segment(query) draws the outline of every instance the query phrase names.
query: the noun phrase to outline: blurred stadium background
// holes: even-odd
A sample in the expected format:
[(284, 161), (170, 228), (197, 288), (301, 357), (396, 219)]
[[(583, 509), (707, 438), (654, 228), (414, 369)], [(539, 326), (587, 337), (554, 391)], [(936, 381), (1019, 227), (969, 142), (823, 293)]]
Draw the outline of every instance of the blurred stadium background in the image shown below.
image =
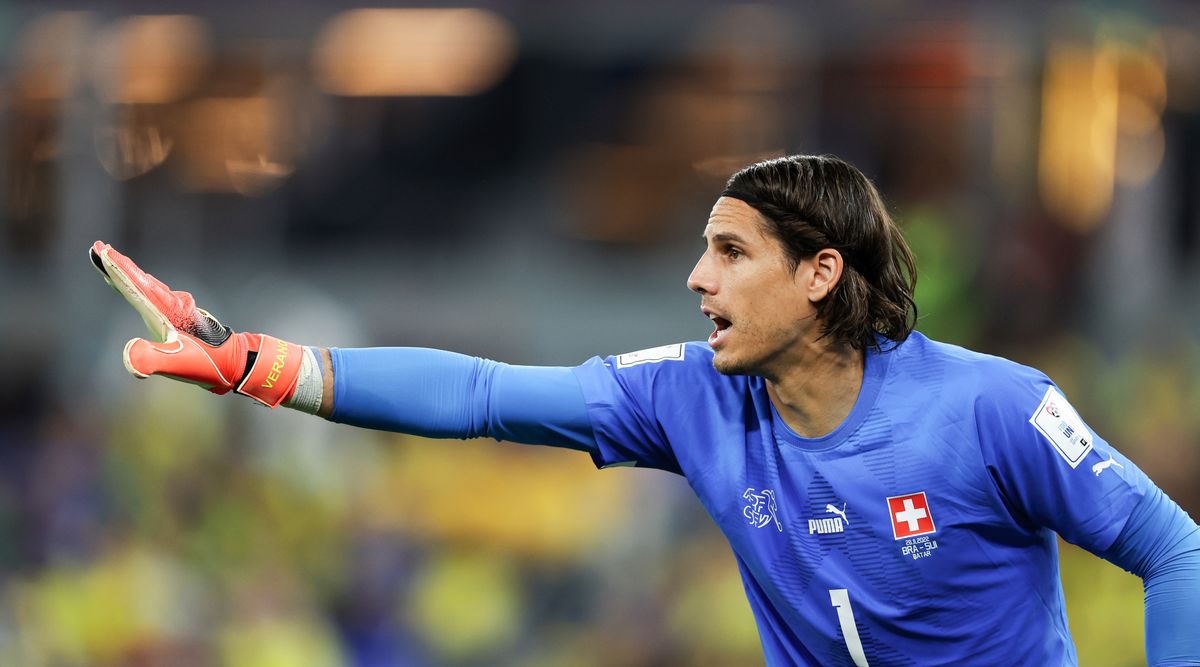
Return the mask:
[[(435, 346), (516, 363), (564, 365), (709, 333), (684, 280), (701, 248), (698, 233), (725, 176), (748, 161), (787, 152), (837, 153), (875, 178), (919, 256), (921, 327), (929, 335), (1038, 366), (1055, 378), (1095, 429), (1123, 449), (1191, 513), (1200, 515), (1200, 4), (1130, 3), (910, 3), (893, 0), (790, 4), (511, 2), (466, 8), (343, 8), (255, 1), (233, 3), (124, 3), (83, 11), (81, 2), (8, 3), (0, 8), (0, 458), (0, 664), (26, 666), (761, 665), (757, 638), (729, 550), (678, 477), (638, 470), (597, 471), (578, 453), (482, 442), (432, 442), (332, 425), (163, 381), (134, 382), (123, 372), (118, 351), (142, 324), (89, 267), (84, 250), (97, 238), (110, 242), (240, 330), (265, 330), (305, 344)], [(1072, 626), (1084, 666), (1142, 665), (1140, 581), (1069, 546), (1062, 560)]]

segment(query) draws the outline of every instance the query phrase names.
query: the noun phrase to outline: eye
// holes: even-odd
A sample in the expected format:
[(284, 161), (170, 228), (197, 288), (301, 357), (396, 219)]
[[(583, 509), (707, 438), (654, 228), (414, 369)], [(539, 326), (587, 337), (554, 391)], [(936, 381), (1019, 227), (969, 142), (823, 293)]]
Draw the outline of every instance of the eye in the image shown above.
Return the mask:
[(735, 260), (740, 258), (744, 255), (740, 249), (731, 246), (725, 249), (725, 254), (728, 259)]

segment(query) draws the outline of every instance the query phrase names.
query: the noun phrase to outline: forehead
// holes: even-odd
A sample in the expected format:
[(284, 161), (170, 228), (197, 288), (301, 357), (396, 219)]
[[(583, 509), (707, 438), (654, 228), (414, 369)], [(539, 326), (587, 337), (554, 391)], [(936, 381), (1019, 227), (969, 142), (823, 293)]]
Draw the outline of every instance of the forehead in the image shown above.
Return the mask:
[(745, 240), (753, 240), (770, 241), (765, 229), (766, 221), (760, 213), (748, 204), (738, 199), (724, 196), (718, 199), (711, 210), (704, 233), (707, 239), (719, 234), (733, 234)]

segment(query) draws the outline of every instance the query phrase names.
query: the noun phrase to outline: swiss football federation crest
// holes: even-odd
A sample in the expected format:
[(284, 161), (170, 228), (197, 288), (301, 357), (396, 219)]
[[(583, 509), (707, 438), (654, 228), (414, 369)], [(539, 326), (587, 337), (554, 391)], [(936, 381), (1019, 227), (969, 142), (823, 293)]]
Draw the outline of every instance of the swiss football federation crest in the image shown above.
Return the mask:
[(936, 532), (936, 529), (924, 491), (917, 493), (888, 497), (887, 501), (893, 529), (894, 537), (897, 540)]
[(743, 514), (755, 528), (762, 528), (773, 522), (779, 531), (784, 530), (777, 516), (778, 510), (774, 492), (769, 489), (762, 489), (760, 493), (751, 487), (744, 492), (743, 497), (748, 503), (743, 509)]

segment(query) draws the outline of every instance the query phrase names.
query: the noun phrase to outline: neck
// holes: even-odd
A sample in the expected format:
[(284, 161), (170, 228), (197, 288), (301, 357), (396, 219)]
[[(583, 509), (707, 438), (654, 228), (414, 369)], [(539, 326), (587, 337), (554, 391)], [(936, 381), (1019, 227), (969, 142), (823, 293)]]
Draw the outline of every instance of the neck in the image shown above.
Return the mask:
[(768, 394), (780, 416), (791, 429), (803, 437), (818, 437), (828, 434), (844, 421), (853, 409), (862, 385), (864, 370), (864, 356), (862, 351), (840, 345), (826, 345), (819, 342), (811, 342), (804, 347), (798, 360), (782, 371), (765, 378)]

